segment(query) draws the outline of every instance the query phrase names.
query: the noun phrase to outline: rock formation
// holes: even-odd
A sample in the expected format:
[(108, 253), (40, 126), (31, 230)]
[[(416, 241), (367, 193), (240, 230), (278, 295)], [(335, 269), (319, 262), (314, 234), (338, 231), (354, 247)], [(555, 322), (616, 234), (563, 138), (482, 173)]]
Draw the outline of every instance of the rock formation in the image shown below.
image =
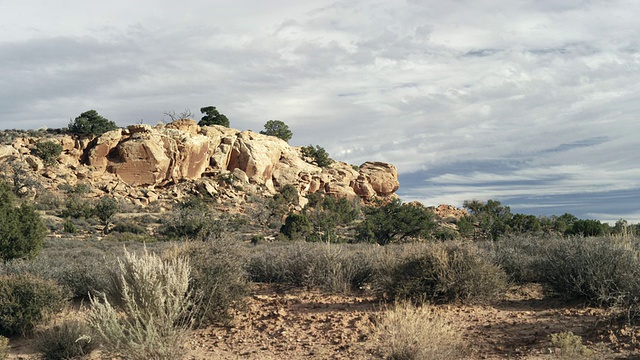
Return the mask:
[(192, 182), (197, 189), (203, 189), (211, 195), (220, 195), (220, 187), (216, 182), (207, 180), (223, 174), (228, 174), (248, 186), (266, 194), (272, 194), (284, 185), (293, 184), (302, 196), (317, 192), (348, 197), (360, 197), (366, 201), (393, 196), (399, 186), (397, 170), (393, 165), (379, 162), (366, 162), (358, 168), (342, 162), (336, 162), (326, 168), (321, 168), (309, 162), (302, 156), (300, 148), (290, 146), (279, 138), (248, 131), (241, 131), (220, 126), (198, 126), (194, 120), (184, 119), (169, 124), (152, 127), (148, 125), (134, 125), (108, 132), (90, 141), (79, 140), (67, 135), (53, 138), (63, 146), (63, 152), (53, 170), (43, 166), (39, 159), (29, 154), (36, 139), (19, 139), (11, 145), (0, 146), (0, 161), (19, 158), (35, 172), (53, 182), (65, 181), (72, 184), (78, 181), (89, 181), (104, 192), (118, 192), (143, 203), (159, 197), (153, 189), (166, 188)]

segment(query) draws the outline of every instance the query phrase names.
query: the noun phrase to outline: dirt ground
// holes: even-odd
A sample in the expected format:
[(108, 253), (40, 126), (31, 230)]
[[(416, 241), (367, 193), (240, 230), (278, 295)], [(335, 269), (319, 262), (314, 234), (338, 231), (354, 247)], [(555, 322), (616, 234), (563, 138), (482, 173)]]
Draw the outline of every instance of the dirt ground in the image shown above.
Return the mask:
[[(246, 307), (239, 311), (230, 325), (196, 330), (185, 344), (189, 360), (225, 359), (384, 359), (384, 346), (376, 341), (375, 322), (381, 311), (381, 305), (371, 296), (360, 295), (324, 294), (320, 292), (255, 284), (252, 294), (246, 299)], [(640, 359), (639, 329), (619, 325), (608, 310), (585, 307), (580, 304), (568, 304), (556, 299), (545, 298), (540, 287), (532, 285), (512, 289), (504, 300), (491, 306), (440, 305), (449, 320), (462, 331), (470, 349), (469, 359), (559, 359), (558, 349), (552, 346), (549, 334), (570, 331), (582, 337), (584, 344), (593, 352), (592, 359)], [(29, 338), (12, 339), (10, 359), (36, 359), (37, 355)], [(95, 351), (89, 359), (110, 359)]]

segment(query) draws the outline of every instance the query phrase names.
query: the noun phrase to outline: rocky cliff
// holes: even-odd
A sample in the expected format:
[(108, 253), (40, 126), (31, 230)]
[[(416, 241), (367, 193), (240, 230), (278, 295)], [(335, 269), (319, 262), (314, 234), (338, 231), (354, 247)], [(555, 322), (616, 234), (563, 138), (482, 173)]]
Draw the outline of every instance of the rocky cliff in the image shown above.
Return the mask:
[[(53, 165), (45, 166), (39, 158), (31, 154), (31, 150), (40, 139), (32, 138), (20, 138), (7, 145), (0, 145), (0, 161), (6, 173), (23, 172), (27, 169), (47, 187), (84, 182), (90, 183), (97, 193), (108, 193), (121, 196), (135, 203), (150, 203), (168, 192), (176, 198), (181, 191), (201, 191), (213, 196), (238, 196), (238, 192), (273, 194), (284, 185), (292, 184), (302, 196), (317, 192), (346, 197), (359, 197), (367, 201), (394, 196), (399, 186), (397, 170), (393, 165), (379, 162), (368, 162), (357, 167), (341, 162), (335, 162), (327, 168), (321, 168), (314, 164), (312, 159), (303, 157), (300, 148), (290, 146), (284, 141), (275, 137), (218, 126), (198, 126), (194, 120), (184, 119), (164, 125), (134, 125), (108, 132), (90, 141), (62, 135), (47, 139), (62, 144), (63, 152)], [(219, 181), (221, 177), (237, 182), (239, 186), (225, 186), (225, 182)]]

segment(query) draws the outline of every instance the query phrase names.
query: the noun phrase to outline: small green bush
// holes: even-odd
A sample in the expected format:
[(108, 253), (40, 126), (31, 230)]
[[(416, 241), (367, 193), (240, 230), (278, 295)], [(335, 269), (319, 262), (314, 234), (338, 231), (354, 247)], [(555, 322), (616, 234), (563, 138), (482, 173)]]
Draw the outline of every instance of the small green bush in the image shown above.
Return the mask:
[(128, 233), (141, 235), (142, 234), (146, 234), (146, 229), (138, 224), (132, 221), (120, 221), (122, 222), (117, 222), (111, 231), (121, 233)]
[(27, 333), (33, 329), (35, 325), (45, 318), (48, 314), (60, 311), (64, 302), (62, 290), (56, 283), (30, 275), (5, 275), (0, 277), (0, 335), (9, 336), (23, 334)]
[(42, 247), (46, 233), (46, 228), (40, 216), (36, 211), (33, 206), (24, 203), (19, 207), (15, 207), (13, 203), (14, 197), (8, 185), (4, 182), (0, 182), (0, 259), (5, 261), (17, 258), (33, 258), (38, 254)]
[(78, 219), (82, 218), (87, 219), (92, 217), (93, 215), (94, 208), (91, 201), (84, 199), (77, 195), (70, 195), (65, 203), (65, 207), (61, 212), (60, 216), (64, 218), (71, 218)]
[(40, 353), (43, 360), (60, 360), (75, 359), (89, 354), (99, 346), (98, 340), (93, 331), (86, 323), (72, 320), (63, 323), (62, 325), (57, 325), (38, 333), (36, 337), (36, 348)]
[(214, 225), (213, 214), (210, 208), (202, 199), (195, 197), (191, 197), (177, 204), (175, 209), (170, 217), (160, 229), (160, 233), (169, 238), (185, 238), (193, 240), (200, 240), (208, 238), (217, 230)]
[(382, 267), (378, 287), (379, 295), (388, 301), (407, 300), (417, 303), (428, 301), (439, 303), (460, 302), (465, 303), (486, 303), (494, 300), (503, 293), (507, 284), (507, 277), (503, 270), (489, 260), (488, 253), (471, 244), (465, 243), (430, 243), (420, 246), (416, 246), (412, 253), (403, 258), (396, 260), (396, 264)]
[(38, 142), (32, 152), (36, 156), (42, 159), (45, 165), (49, 166), (55, 164), (57, 159), (62, 152), (63, 148), (59, 143), (52, 141), (45, 141), (43, 142)]
[(92, 297), (88, 321), (100, 336), (105, 346), (109, 351), (125, 355), (130, 359), (179, 359), (184, 355), (182, 345), (188, 332), (191, 322), (188, 314), (190, 306), (189, 286), (190, 268), (188, 260), (181, 257), (164, 260), (157, 255), (148, 253), (146, 249), (140, 257), (125, 250), (123, 259), (119, 259), (119, 267), (111, 272), (111, 286), (103, 297)]
[(549, 335), (549, 337), (552, 346), (558, 349), (560, 358), (563, 359), (582, 359), (589, 358), (592, 353), (582, 342), (582, 338), (580, 336), (576, 335), (569, 331), (569, 332), (554, 333)]
[(76, 227), (70, 219), (67, 219), (63, 224), (63, 229), (65, 233), (69, 233), (74, 234), (78, 232), (78, 231)]
[(98, 218), (105, 226), (109, 225), (112, 218), (120, 209), (118, 202), (112, 197), (104, 196), (98, 201), (93, 210), (93, 214), (98, 217)]
[(302, 147), (301, 151), (303, 156), (311, 158), (314, 163), (318, 166), (323, 168), (327, 167), (333, 163), (333, 160), (329, 156), (325, 149), (316, 144), (315, 148), (313, 145), (308, 145), (310, 146)]

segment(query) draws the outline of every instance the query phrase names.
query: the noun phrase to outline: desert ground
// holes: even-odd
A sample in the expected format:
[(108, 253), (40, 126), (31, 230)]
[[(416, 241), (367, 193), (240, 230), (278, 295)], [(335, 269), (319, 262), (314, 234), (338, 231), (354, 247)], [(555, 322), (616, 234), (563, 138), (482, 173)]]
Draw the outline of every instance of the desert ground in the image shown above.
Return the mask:
[[(246, 299), (244, 308), (239, 310), (228, 324), (194, 330), (184, 345), (187, 353), (186, 359), (196, 360), (213, 359), (383, 359), (386, 355), (384, 346), (376, 336), (376, 322), (384, 308), (374, 297), (366, 294), (328, 294), (313, 290), (261, 284), (252, 284), (252, 292)], [(545, 297), (539, 285), (513, 286), (504, 299), (490, 306), (442, 305), (437, 306), (450, 322), (462, 333), (468, 347), (468, 359), (563, 359), (560, 348), (552, 345), (549, 334), (570, 331), (581, 337), (591, 353), (588, 358), (597, 359), (640, 359), (640, 349), (636, 338), (640, 333), (637, 328), (619, 325), (618, 320), (607, 310), (583, 306), (579, 303), (568, 303), (557, 298)], [(37, 360), (38, 356), (32, 345), (33, 339), (25, 337), (12, 339), (9, 359)], [(88, 359), (112, 359), (98, 351), (94, 351)], [(78, 316), (82, 306), (67, 311), (63, 316)]]

